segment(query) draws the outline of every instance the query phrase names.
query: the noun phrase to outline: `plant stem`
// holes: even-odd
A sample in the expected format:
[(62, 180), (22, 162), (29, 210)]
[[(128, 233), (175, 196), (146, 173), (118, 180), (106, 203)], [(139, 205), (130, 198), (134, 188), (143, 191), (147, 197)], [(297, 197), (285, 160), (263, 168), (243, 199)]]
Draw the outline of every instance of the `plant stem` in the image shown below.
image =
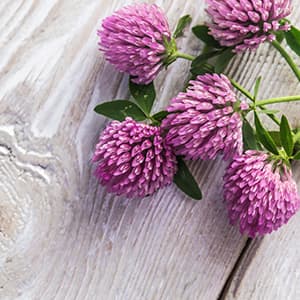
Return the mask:
[[(250, 92), (244, 88), (235, 81), (232, 79), (230, 79), (231, 82), (233, 86), (248, 98), (253, 102), (255, 102), (255, 100), (254, 96), (252, 96)], [(278, 125), (280, 125), (280, 120), (273, 114), (266, 114)], [(266, 108), (264, 106), (260, 106), (261, 110), (265, 110)], [(251, 107), (253, 108), (256, 106), (254, 105)]]
[(293, 102), (300, 101), (300, 95), (296, 95), (294, 96), (290, 96), (275, 98), (273, 98), (257, 101), (255, 104), (256, 107), (261, 107), (265, 105), (268, 105), (278, 103)]
[(230, 79), (232, 85), (244, 95), (253, 102), (256, 100), (254, 98), (249, 91), (242, 87), (242, 86), (232, 79)]
[(177, 52), (173, 55), (177, 58), (181, 58), (191, 61), (193, 61), (196, 57), (193, 56), (185, 53), (179, 52)]
[(292, 58), (288, 53), (281, 45), (278, 41), (277, 42), (276, 40), (271, 43), (280, 53), (285, 59), (286, 61), (289, 65), (300, 82), (300, 70)]

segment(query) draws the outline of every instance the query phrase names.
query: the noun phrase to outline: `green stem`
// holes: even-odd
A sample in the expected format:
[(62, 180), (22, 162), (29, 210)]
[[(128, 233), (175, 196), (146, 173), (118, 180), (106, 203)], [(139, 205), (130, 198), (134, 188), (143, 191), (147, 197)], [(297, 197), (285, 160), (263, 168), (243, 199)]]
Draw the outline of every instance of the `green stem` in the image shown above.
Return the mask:
[[(244, 88), (235, 81), (232, 79), (230, 79), (231, 82), (234, 87), (253, 102), (255, 102), (256, 101), (254, 97), (255, 96), (252, 96), (250, 92)], [(278, 125), (280, 125), (280, 120), (273, 114), (266, 114)], [(261, 110), (265, 110), (266, 108), (264, 106), (260, 106)], [(254, 105), (253, 104), (252, 109), (256, 106)]]
[(257, 101), (255, 104), (256, 107), (261, 107), (265, 105), (268, 105), (278, 103), (293, 102), (300, 101), (300, 95), (297, 95), (293, 96), (281, 97), (268, 99)]
[(173, 55), (177, 58), (181, 58), (191, 61), (193, 61), (196, 57), (193, 56), (185, 53), (179, 52), (177, 52)]
[(277, 41), (276, 40), (272, 42), (272, 44), (280, 53), (285, 59), (286, 61), (289, 65), (300, 82), (300, 70), (292, 58), (288, 53), (281, 45), (278, 41)]
[(249, 91), (244, 88), (235, 81), (232, 79), (230, 79), (232, 85), (244, 95), (253, 102), (256, 100), (254, 98)]

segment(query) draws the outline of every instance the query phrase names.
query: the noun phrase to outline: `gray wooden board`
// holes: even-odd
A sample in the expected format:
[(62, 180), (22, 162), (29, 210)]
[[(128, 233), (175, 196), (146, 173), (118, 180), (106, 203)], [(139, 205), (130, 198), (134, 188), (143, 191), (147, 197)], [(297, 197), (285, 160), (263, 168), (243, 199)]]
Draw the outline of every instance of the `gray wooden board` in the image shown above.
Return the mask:
[[(222, 175), (226, 164), (219, 160), (212, 162), (195, 162), (190, 165), (206, 196), (201, 202), (192, 202), (172, 185), (151, 197), (140, 200), (131, 200), (106, 194), (93, 175), (91, 160), (94, 144), (108, 120), (93, 113), (93, 107), (102, 101), (126, 97), (128, 78), (116, 72), (114, 68), (105, 62), (102, 54), (98, 51), (96, 31), (103, 18), (131, 1), (59, 0), (40, 1), (30, 0), (1, 0), (0, 5), (0, 245), (0, 299), (131, 299), (217, 299), (222, 292), (222, 297), (245, 299), (299, 299), (298, 249), (297, 216), (285, 229), (251, 245), (246, 253), (236, 266), (247, 239), (241, 236), (236, 228), (229, 225), (222, 197)], [(264, 75), (261, 98), (300, 92), (300, 88), (290, 71), (278, 54), (265, 44), (256, 52), (238, 56), (228, 69), (230, 75), (248, 88), (253, 85), (257, 76)], [(159, 102), (155, 106), (156, 111), (166, 106), (169, 100), (182, 89), (187, 78), (189, 62), (179, 61), (162, 73), (156, 81)], [(173, 29), (178, 18), (189, 12), (193, 17), (193, 25), (205, 20), (204, 1), (154, 1), (165, 10)], [(182, 50), (192, 54), (198, 53), (203, 46), (189, 33), (178, 43)], [(285, 105), (286, 110), (294, 125), (299, 124), (299, 105)], [(300, 9), (295, 8), (294, 20), (299, 19)], [(223, 291), (226, 281), (229, 286)]]

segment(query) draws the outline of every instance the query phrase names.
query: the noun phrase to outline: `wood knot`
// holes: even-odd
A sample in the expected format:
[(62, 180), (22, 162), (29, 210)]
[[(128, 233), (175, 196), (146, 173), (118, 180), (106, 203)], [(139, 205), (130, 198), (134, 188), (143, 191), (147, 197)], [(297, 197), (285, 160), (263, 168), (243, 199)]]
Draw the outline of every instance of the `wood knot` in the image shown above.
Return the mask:
[(12, 208), (7, 206), (0, 205), (0, 239), (1, 241), (1, 236), (2, 234), (3, 238), (13, 238), (14, 235), (17, 230), (17, 224), (15, 221), (14, 216), (14, 212)]

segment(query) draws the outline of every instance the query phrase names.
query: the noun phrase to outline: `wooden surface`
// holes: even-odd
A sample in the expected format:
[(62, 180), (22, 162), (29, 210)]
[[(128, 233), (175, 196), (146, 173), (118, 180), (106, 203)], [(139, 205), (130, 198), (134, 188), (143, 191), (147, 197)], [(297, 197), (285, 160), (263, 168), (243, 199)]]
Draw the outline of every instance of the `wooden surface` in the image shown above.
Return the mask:
[[(81, 0), (1, 0), (0, 5), (0, 240), (0, 299), (38, 299), (119, 300), (170, 299), (174, 300), (201, 299), (300, 299), (300, 251), (299, 214), (279, 232), (260, 240), (250, 241), (229, 225), (221, 194), (222, 176), (225, 164), (220, 161), (190, 164), (205, 195), (203, 202), (193, 202), (172, 186), (159, 192), (155, 196), (139, 201), (106, 195), (94, 177), (90, 160), (97, 137), (107, 121), (93, 112), (93, 107), (99, 102), (127, 95), (127, 77), (119, 74), (105, 62), (97, 47), (96, 31), (102, 19), (130, 1)], [(228, 69), (230, 75), (250, 89), (259, 75), (264, 75), (261, 97), (300, 93), (300, 88), (291, 72), (277, 53), (266, 44), (256, 52), (238, 56)], [(160, 101), (156, 105), (156, 110), (165, 106), (170, 98), (183, 88), (189, 63), (179, 61), (157, 78), (156, 85)], [(205, 14), (203, 1), (154, 1), (165, 9), (173, 29), (178, 18), (187, 12), (193, 16), (194, 24), (203, 22)], [(179, 42), (181, 49), (195, 55), (203, 46), (189, 34)], [(295, 125), (299, 125), (300, 105), (285, 105), (285, 109)], [(300, 20), (300, 8), (295, 8), (292, 20)], [(295, 167), (297, 181), (300, 177), (300, 168)]]

